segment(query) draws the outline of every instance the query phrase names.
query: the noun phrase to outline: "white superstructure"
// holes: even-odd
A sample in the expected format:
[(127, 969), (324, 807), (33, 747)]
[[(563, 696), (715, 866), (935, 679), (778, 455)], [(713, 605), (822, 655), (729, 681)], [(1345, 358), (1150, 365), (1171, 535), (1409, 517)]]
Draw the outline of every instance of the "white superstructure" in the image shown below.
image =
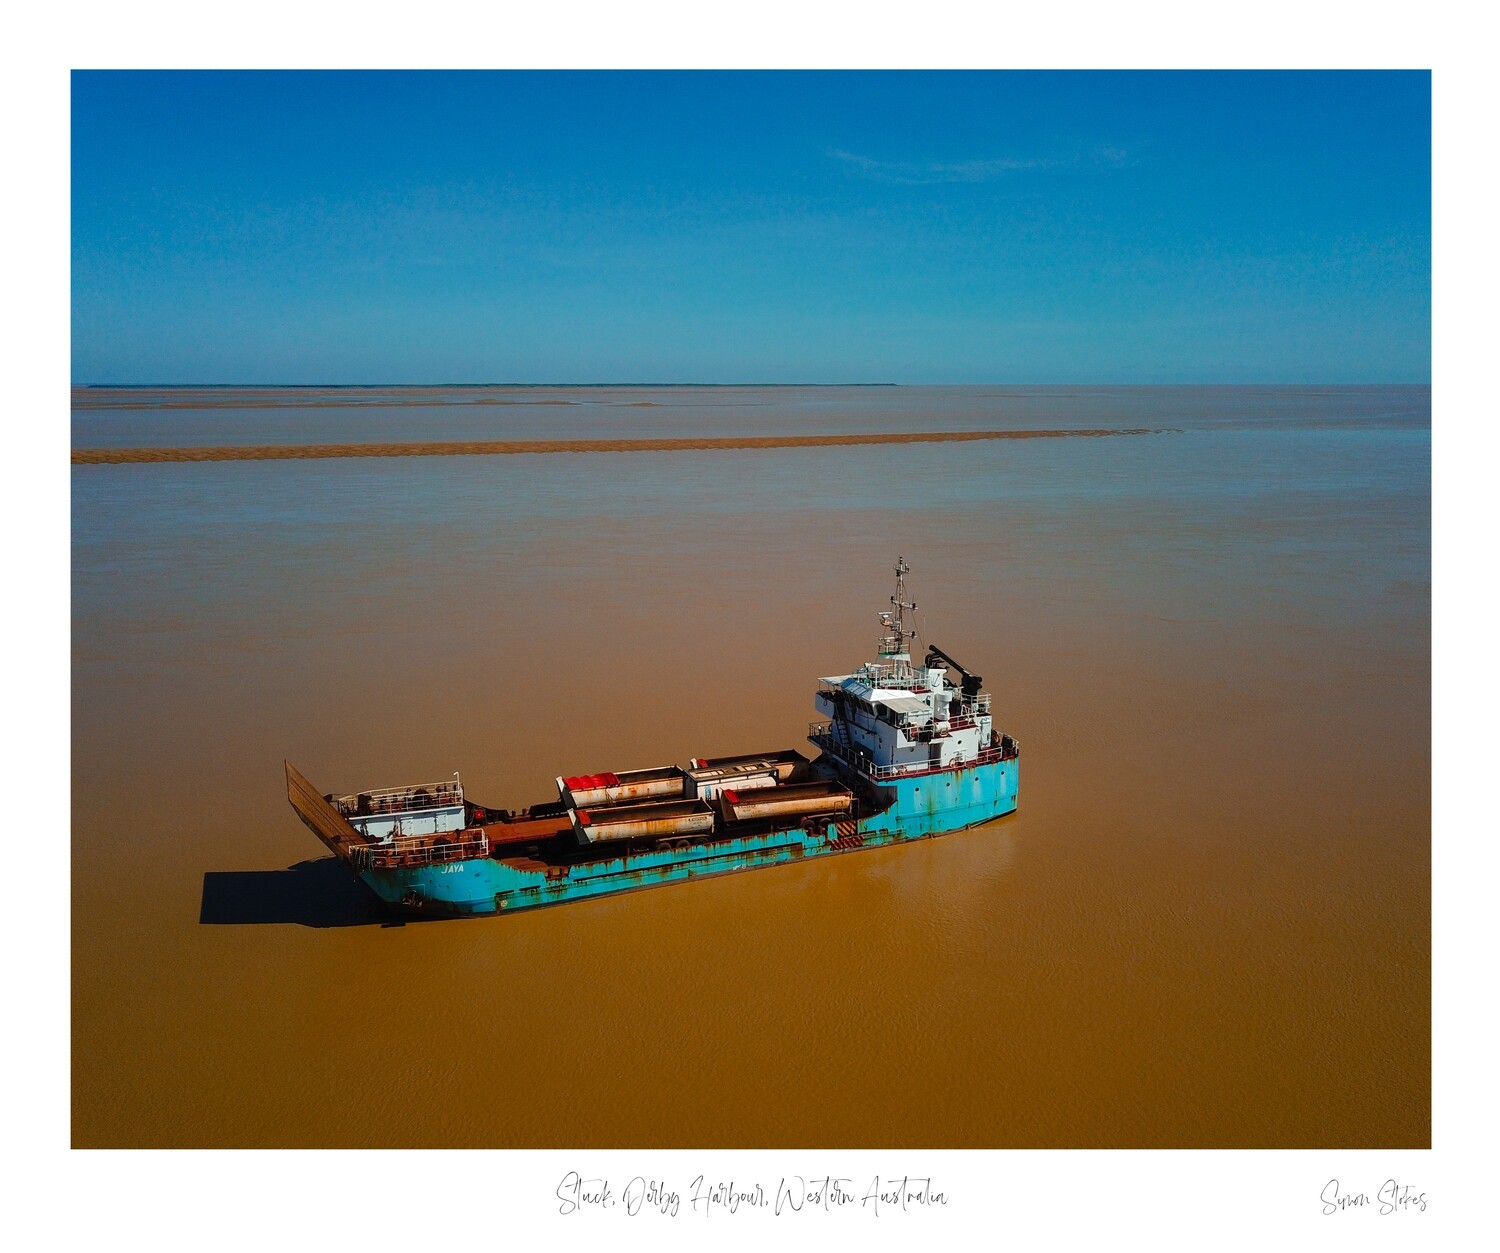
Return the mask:
[(451, 780), (326, 798), (349, 823), (369, 840), (385, 843), (406, 838), (458, 832), (466, 827), (466, 812), (461, 780), (456, 772)]
[[(990, 696), (980, 690), (982, 679), (970, 674), (940, 650), (930, 646), (922, 664), (912, 665), (908, 642), (917, 633), (905, 625), (905, 614), (918, 606), (905, 600), (904, 576), (910, 568), (898, 558), (896, 594), (891, 597), (892, 609), (878, 614), (883, 628), (877, 660), (848, 675), (821, 678), (815, 700), (818, 711), (830, 720), (812, 727), (812, 738), (878, 779), (975, 763), (993, 746)], [(958, 687), (946, 678), (950, 666), (964, 676)]]

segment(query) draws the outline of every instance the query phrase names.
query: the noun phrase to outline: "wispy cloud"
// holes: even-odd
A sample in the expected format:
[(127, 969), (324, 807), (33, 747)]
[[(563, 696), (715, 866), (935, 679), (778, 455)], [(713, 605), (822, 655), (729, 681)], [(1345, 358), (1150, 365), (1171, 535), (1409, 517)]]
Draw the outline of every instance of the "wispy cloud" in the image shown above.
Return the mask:
[(1015, 171), (1041, 168), (1055, 163), (1038, 159), (995, 158), (950, 162), (927, 163), (883, 161), (842, 150), (831, 150), (830, 155), (843, 163), (853, 172), (875, 181), (912, 185), (983, 182)]
[[(1021, 171), (1077, 166), (1082, 163), (1078, 157), (1058, 158), (1024, 158), (1006, 157), (977, 159), (954, 162), (925, 162), (884, 161), (835, 148), (828, 154), (842, 163), (850, 172), (873, 181), (907, 185), (985, 182)], [(1128, 164), (1132, 158), (1126, 150), (1114, 147), (1098, 147), (1090, 154), (1089, 163), (1112, 167)]]

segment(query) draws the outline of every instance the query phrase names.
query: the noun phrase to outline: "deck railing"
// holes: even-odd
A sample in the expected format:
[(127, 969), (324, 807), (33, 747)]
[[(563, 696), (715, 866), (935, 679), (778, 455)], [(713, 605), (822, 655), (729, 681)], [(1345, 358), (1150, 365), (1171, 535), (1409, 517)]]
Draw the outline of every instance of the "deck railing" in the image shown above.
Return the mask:
[(831, 731), (831, 723), (810, 723), (808, 738), (818, 746), (874, 780), (886, 780), (998, 762), (1017, 755), (1018, 749), (1013, 740), (983, 747), (971, 756), (953, 759), (941, 765), (935, 765), (929, 760), (901, 763), (876, 763), (863, 748), (835, 738)]
[(346, 817), (397, 814), (463, 804), (462, 786), (456, 774), (453, 779), (437, 783), (387, 789), (379, 789), (335, 798), (334, 803)]
[(424, 866), (487, 857), (490, 850), (489, 841), (482, 831), (463, 831), (454, 833), (454, 838), (441, 837), (409, 837), (357, 846), (352, 849), (353, 861), (362, 869)]
[(912, 775), (931, 773), (938, 770), (953, 770), (998, 762), (1005, 758), (999, 745), (981, 749), (971, 757), (957, 757), (939, 766), (926, 762), (883, 764), (872, 763), (861, 767), (873, 778), (878, 780), (897, 778)]

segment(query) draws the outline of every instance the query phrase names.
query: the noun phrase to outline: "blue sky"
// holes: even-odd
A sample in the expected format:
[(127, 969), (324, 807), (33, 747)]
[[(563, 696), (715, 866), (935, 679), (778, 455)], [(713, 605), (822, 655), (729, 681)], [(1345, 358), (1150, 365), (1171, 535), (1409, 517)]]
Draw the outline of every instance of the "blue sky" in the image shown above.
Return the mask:
[(1426, 382), (1430, 377), (1430, 78), (1425, 72), (1233, 73), (85, 73), (72, 77), (73, 373), (74, 383), (651, 382)]

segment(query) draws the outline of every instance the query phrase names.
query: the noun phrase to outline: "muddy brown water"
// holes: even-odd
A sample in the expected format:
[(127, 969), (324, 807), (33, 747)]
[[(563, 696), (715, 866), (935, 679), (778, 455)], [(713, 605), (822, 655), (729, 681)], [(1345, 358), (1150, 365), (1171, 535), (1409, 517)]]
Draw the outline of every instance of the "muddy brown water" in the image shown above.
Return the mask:
[[(1427, 389), (892, 389), (892, 395), (739, 389), (722, 411), (672, 390), (588, 393), (601, 416), (570, 417), (566, 436), (655, 437), (675, 404), (669, 432), (900, 429), (1067, 425), (1172, 426), (1173, 436), (669, 453), (78, 466), (73, 473), (73, 1137), (77, 1145), (829, 1146), (1426, 1146), (1430, 1140), (1429, 422)], [(283, 756), (328, 791), (462, 777), (470, 796), (496, 806), (550, 799), (554, 775), (685, 762), (687, 758), (803, 745), (816, 676), (843, 673), (871, 655), (896, 554), (909, 559), (923, 635), (984, 676), (1000, 725), (1022, 742), (1018, 815), (943, 839), (490, 920), (392, 925), (296, 820), (283, 795)], [(407, 440), (435, 437), (427, 411), (412, 405), (368, 420)], [(526, 405), (486, 409), (486, 438), (532, 434)], [(80, 415), (137, 447), (153, 412)], [(189, 420), (213, 443), (216, 417), (173, 411), (161, 436), (177, 445)]]

